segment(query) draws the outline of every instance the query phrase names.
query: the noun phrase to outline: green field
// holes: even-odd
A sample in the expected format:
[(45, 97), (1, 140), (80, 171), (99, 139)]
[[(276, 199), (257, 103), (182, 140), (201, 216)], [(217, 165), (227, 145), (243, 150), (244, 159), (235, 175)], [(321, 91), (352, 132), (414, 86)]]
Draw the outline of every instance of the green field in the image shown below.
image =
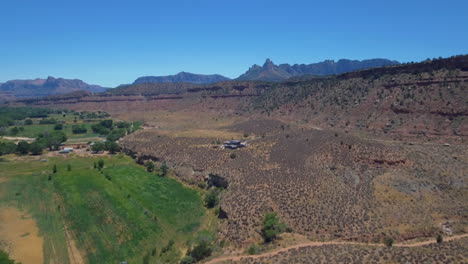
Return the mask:
[[(69, 263), (64, 228), (68, 229), (88, 263), (118, 263), (125, 260), (131, 263), (143, 263), (143, 256), (150, 254), (150, 263), (176, 263), (182, 255), (189, 244), (202, 229), (213, 230), (214, 226), (206, 225), (213, 222), (214, 215), (205, 210), (199, 191), (184, 186), (172, 178), (163, 178), (153, 173), (149, 173), (127, 156), (119, 155), (103, 158), (105, 165), (101, 172), (93, 167), (98, 158), (79, 158), (71, 156), (66, 158), (49, 158), (46, 162), (30, 157), (18, 158), (10, 154), (0, 161), (0, 178), (8, 179), (0, 182), (0, 206), (15, 206), (30, 213), (37, 223), (44, 241), (44, 263)], [(175, 244), (164, 253), (162, 249), (168, 244), (169, 240), (174, 240)], [(57, 173), (52, 174), (53, 164), (57, 164)], [(67, 164), (71, 164), (71, 171), (67, 170)]]
[[(75, 124), (74, 119), (75, 115), (71, 114), (68, 114), (64, 116), (60, 114), (50, 114), (48, 118), (54, 118), (60, 122), (64, 122), (62, 131), (66, 134), (68, 139), (80, 139), (85, 138), (96, 137), (100, 135), (93, 132), (91, 128), (92, 125), (100, 121), (102, 119), (88, 120), (91, 122), (83, 122), (83, 120), (77, 119), (77, 122)], [(44, 133), (46, 131), (54, 131), (55, 124), (39, 124), (40, 119), (36, 119), (32, 118), (34, 124), (30, 125), (26, 125), (20, 124), (11, 126), (7, 129), (10, 129), (14, 127), (23, 128), (23, 131), (17, 132), (19, 133), (14, 136), (19, 137), (29, 137), (34, 138), (38, 136), (38, 134)], [(87, 132), (83, 134), (74, 134), (72, 131), (72, 125), (85, 125), (87, 129)]]

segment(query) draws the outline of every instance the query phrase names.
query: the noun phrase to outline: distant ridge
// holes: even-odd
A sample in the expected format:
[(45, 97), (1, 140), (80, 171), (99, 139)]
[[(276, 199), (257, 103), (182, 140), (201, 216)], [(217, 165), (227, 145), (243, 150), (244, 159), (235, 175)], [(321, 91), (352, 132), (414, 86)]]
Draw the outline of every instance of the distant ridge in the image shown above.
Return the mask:
[(225, 81), (230, 79), (224, 76), (217, 74), (207, 75), (190, 73), (188, 72), (181, 72), (175, 75), (159, 76), (149, 76), (141, 77), (135, 80), (133, 84), (148, 83), (183, 83), (204, 84), (209, 84), (217, 82)]
[(239, 80), (252, 80), (275, 81), (282, 81), (292, 77), (304, 75), (328, 75), (339, 74), (352, 71), (371, 68), (387, 66), (399, 64), (399, 62), (386, 59), (373, 59), (358, 61), (360, 60), (353, 60), (341, 59), (336, 62), (333, 60), (326, 60), (322, 62), (310, 64), (293, 64), (295, 65), (285, 64), (275, 65), (270, 59), (266, 59), (265, 63), (261, 66), (255, 64), (246, 72), (237, 78)]
[(107, 90), (108, 89), (97, 85), (90, 85), (78, 79), (68, 79), (49, 77), (46, 79), (22, 80), (10, 80), (0, 85), (0, 93), (17, 98), (26, 98), (43, 97), (52, 95), (63, 94), (78, 91), (86, 91), (95, 93)]

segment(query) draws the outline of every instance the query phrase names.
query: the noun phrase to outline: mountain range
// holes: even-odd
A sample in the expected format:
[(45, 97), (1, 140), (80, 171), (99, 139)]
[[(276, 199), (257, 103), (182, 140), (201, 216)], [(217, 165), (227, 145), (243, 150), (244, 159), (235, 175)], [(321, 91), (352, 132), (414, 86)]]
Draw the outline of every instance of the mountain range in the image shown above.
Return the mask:
[[(308, 75), (331, 75), (371, 68), (387, 66), (399, 64), (399, 62), (386, 59), (352, 60), (343, 59), (336, 61), (331, 60), (310, 64), (283, 64), (277, 65), (267, 58), (262, 67), (256, 64), (252, 66), (243, 74), (232, 80), (243, 81), (255, 80), (276, 82), (286, 80), (292, 77)], [(104, 91), (108, 89), (97, 85), (90, 85), (78, 79), (68, 79), (49, 77), (46, 79), (22, 80), (12, 80), (4, 83), (0, 83), (0, 98), (9, 100), (14, 99), (41, 97), (59, 94), (64, 94), (77, 91), (86, 91), (95, 93)], [(175, 75), (159, 76), (145, 76), (136, 79), (132, 84), (158, 83), (162, 84), (169, 83), (210, 84), (225, 81), (230, 81), (230, 78), (217, 74), (208, 75), (185, 72), (181, 72)]]
[(159, 76), (149, 76), (141, 77), (135, 80), (133, 84), (148, 83), (185, 83), (204, 84), (208, 84), (223, 81), (230, 80), (230, 78), (217, 74), (209, 75), (197, 74), (186, 72), (181, 72), (175, 75)]
[(274, 81), (282, 81), (292, 77), (306, 75), (318, 75), (322, 76), (327, 75), (331, 75), (371, 68), (395, 65), (399, 64), (399, 62), (386, 59), (373, 59), (358, 61), (360, 60), (353, 60), (341, 59), (336, 62), (333, 60), (326, 60), (322, 62), (310, 64), (293, 64), (295, 65), (285, 64), (275, 65), (270, 59), (266, 59), (265, 63), (261, 66), (255, 64), (246, 72), (237, 78), (239, 80), (251, 80)]
[(104, 91), (108, 89), (97, 85), (90, 85), (78, 79), (68, 79), (49, 77), (46, 79), (22, 80), (10, 80), (0, 85), (0, 94), (4, 97), (24, 98), (41, 97), (58, 94), (63, 94), (78, 91), (87, 91), (95, 93)]

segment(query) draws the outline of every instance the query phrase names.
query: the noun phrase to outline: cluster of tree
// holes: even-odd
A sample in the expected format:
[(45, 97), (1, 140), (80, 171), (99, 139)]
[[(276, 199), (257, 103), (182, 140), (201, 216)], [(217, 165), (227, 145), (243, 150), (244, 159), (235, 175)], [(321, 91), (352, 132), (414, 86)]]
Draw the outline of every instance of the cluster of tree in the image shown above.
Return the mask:
[(44, 147), (40, 142), (36, 141), (29, 144), (28, 142), (22, 141), (17, 144), (16, 144), (12, 142), (6, 142), (0, 143), (0, 155), (4, 155), (8, 154), (15, 153), (23, 155), (30, 153), (33, 155), (41, 155)]
[(129, 133), (131, 133), (136, 130), (137, 123), (130, 123), (122, 121), (116, 122), (114, 123), (112, 119), (107, 119), (91, 126), (92, 131), (101, 135), (105, 135), (107, 136), (107, 140), (114, 141), (115, 141)]
[(45, 119), (41, 119), (39, 122), (39, 124), (56, 124), (59, 122), (54, 118), (43, 118)]
[(87, 133), (87, 129), (85, 125), (83, 124), (81, 125), (73, 125), (72, 128), (72, 132), (75, 134), (85, 134)]
[[(168, 167), (164, 162), (160, 167), (159, 170), (159, 176), (163, 177), (167, 176), (169, 168)], [(153, 172), (155, 169), (156, 168), (153, 162), (151, 161), (147, 161), (145, 164), (146, 170), (149, 172)]]
[(24, 127), (18, 127), (14, 126), (16, 127), (11, 128), (9, 132), (10, 135), (14, 136), (18, 134), (19, 132), (23, 132), (24, 131)]
[(116, 142), (112, 141), (106, 141), (104, 142), (95, 142), (91, 148), (92, 151), (95, 152), (108, 151), (112, 154), (113, 154), (120, 151), (121, 148), (120, 147)]
[(84, 111), (86, 112), (75, 112), (74, 114), (80, 117), (80, 119), (99, 119), (111, 117), (109, 116), (111, 115), (105, 112), (100, 111), (94, 112), (88, 112)]
[(6, 127), (14, 125), (16, 120), (22, 120), (28, 118), (43, 118), (48, 117), (49, 114), (53, 112), (52, 110), (43, 108), (23, 107), (0, 107), (0, 127)]

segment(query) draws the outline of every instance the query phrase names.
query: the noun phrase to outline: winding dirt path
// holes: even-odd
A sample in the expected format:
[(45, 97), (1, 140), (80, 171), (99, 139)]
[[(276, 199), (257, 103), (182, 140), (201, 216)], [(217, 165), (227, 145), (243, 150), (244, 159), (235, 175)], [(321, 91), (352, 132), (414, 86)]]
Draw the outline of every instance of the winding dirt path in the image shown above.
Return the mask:
[[(249, 255), (229, 256), (221, 257), (213, 259), (204, 264), (212, 264), (219, 263), (225, 261), (240, 261), (246, 259), (258, 259), (264, 257), (270, 257), (293, 249), (297, 249), (309, 247), (316, 247), (330, 245), (355, 245), (370, 246), (383, 247), (383, 244), (369, 243), (354, 242), (344, 241), (330, 241), (326, 242), (310, 242), (302, 243), (279, 249), (261, 254), (257, 255)], [(430, 240), (406, 244), (402, 243), (398, 243), (393, 245), (393, 247), (418, 247), (432, 244), (436, 243), (435, 239)], [(460, 239), (468, 237), (468, 233), (449, 237), (444, 237), (444, 242)]]

